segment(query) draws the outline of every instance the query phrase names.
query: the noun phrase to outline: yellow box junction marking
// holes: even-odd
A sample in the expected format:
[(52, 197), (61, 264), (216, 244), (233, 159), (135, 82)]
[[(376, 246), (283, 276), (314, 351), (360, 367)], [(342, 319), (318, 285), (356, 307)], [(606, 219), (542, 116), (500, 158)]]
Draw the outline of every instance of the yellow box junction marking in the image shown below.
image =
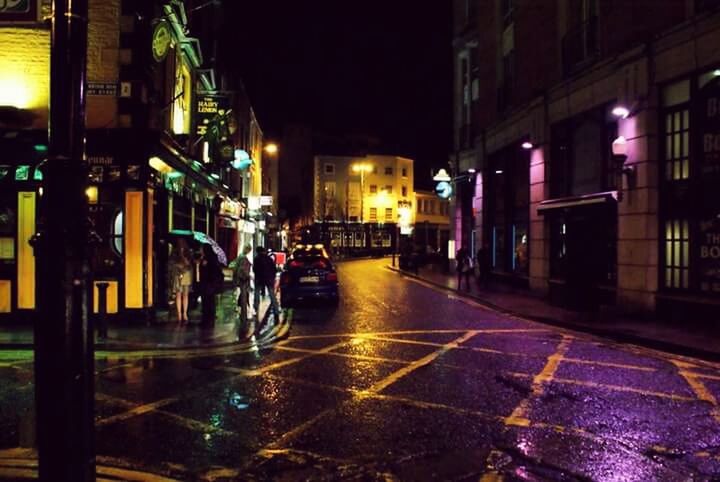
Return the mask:
[(709, 403), (711, 406), (711, 415), (715, 420), (716, 422), (720, 423), (720, 407), (717, 400), (714, 396), (698, 378), (697, 374), (688, 371), (683, 369), (683, 364), (673, 359), (671, 363), (675, 364), (678, 369), (678, 373), (683, 377), (699, 400)]
[(552, 380), (558, 367), (569, 347), (573, 338), (564, 334), (562, 339), (553, 355), (549, 356), (546, 364), (542, 371), (534, 377), (531, 388), (531, 395), (522, 401), (505, 420), (506, 425), (522, 426), (526, 427), (530, 425), (530, 421), (527, 417), (528, 405), (533, 397), (537, 397), (542, 395), (544, 391), (544, 385)]

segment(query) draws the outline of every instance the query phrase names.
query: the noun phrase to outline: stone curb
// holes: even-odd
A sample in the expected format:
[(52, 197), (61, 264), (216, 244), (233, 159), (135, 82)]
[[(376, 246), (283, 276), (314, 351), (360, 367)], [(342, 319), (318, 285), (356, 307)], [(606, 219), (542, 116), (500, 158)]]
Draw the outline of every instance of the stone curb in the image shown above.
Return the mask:
[(443, 290), (474, 301), (493, 311), (533, 321), (586, 333), (612, 340), (616, 342), (633, 344), (661, 351), (702, 359), (713, 362), (720, 362), (720, 352), (708, 350), (624, 332), (614, 331), (607, 329), (591, 327), (586, 325), (572, 323), (547, 317), (529, 315), (504, 308), (476, 295), (459, 291), (423, 277), (391, 266), (385, 266), (388, 270), (425, 282)]
[[(260, 345), (265, 346), (270, 345), (284, 338), (289, 334), (290, 326), (290, 320), (286, 318), (283, 321), (273, 326), (271, 330), (264, 334), (254, 342), (250, 342), (249, 339), (242, 339), (226, 340), (215, 342), (201, 343), (189, 345), (174, 345), (168, 344), (116, 342), (95, 344), (95, 352), (121, 352), (144, 351), (154, 351), (166, 353), (171, 353), (175, 351), (197, 351), (230, 347), (243, 349), (243, 346), (250, 348)], [(31, 350), (35, 347), (33, 343), (1, 343), (0, 350)]]

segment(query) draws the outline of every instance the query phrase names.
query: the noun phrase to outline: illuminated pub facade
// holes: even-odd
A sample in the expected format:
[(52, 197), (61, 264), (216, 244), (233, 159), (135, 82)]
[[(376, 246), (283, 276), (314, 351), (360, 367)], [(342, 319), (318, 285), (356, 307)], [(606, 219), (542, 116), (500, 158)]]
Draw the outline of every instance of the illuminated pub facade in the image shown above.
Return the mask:
[[(133, 2), (125, 0), (90, 0), (86, 105), (89, 220), (94, 235), (91, 241), (91, 266), (94, 308), (97, 312), (97, 282), (109, 281), (107, 311), (136, 320), (153, 319), (157, 309), (168, 305), (167, 261), (170, 252), (169, 233), (173, 230), (198, 231), (219, 239), (231, 261), (237, 253), (244, 206), (240, 199), (244, 174), (231, 169), (228, 154), (244, 144), (238, 137), (250, 135), (233, 128), (244, 121), (230, 122), (222, 108), (209, 117), (198, 115), (198, 100), (210, 95), (227, 99), (228, 106), (236, 102), (231, 92), (223, 97), (215, 84), (214, 72), (204, 66), (198, 39), (188, 37), (194, 24), (188, 19), (183, 2)], [(49, 25), (40, 21), (41, 15), (49, 15), (49, 2), (37, 2), (42, 14), (0, 24), (0, 41), (14, 48), (0, 50), (0, 319), (30, 319), (36, 307), (35, 290), (36, 262), (29, 242), (38, 229), (42, 202), (42, 165), (47, 153), (47, 136), (49, 73)], [(208, 19), (197, 17), (199, 26)]]
[[(455, 0), (455, 150), (452, 161), (457, 189), (451, 212), (451, 233), (457, 245), (489, 246), (494, 280), (524, 287), (560, 305), (588, 311), (610, 304), (620, 311), (686, 320), (718, 321), (720, 302), (720, 55), (720, 1), (659, 1), (651, 13), (638, 2), (613, 2), (602, 0), (573, 0), (534, 3), (503, 1), (494, 12), (481, 11), (476, 0)], [(543, 35), (537, 36), (538, 25), (542, 25)]]

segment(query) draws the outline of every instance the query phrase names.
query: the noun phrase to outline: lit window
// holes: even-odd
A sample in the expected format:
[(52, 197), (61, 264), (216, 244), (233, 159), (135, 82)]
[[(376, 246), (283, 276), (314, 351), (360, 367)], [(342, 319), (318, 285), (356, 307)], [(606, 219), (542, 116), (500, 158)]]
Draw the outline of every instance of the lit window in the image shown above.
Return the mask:
[(689, 289), (689, 247), (690, 243), (689, 234), (689, 224), (688, 220), (675, 219), (666, 222), (664, 239), (665, 245), (665, 287), (673, 289)]
[(676, 111), (666, 114), (665, 119), (665, 176), (666, 180), (671, 181), (683, 180), (689, 178), (689, 167), (690, 163), (689, 156), (689, 108)]
[(385, 221), (393, 221), (393, 209), (391, 208), (386, 208), (385, 211)]

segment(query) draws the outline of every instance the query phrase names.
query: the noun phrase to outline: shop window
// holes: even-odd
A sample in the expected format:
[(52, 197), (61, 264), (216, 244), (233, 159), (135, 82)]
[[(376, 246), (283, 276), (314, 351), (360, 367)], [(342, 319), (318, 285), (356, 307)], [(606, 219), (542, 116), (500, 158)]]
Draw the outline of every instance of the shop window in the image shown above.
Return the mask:
[(120, 210), (115, 216), (112, 223), (111, 228), (110, 238), (111, 246), (113, 250), (118, 256), (122, 256), (123, 250), (123, 214)]
[(668, 220), (665, 224), (664, 242), (665, 246), (665, 270), (664, 283), (666, 288), (675, 289), (689, 289), (689, 251), (690, 247), (689, 224), (688, 220), (675, 219), (673, 220)]
[(690, 122), (689, 117), (689, 109), (685, 108), (669, 112), (665, 115), (665, 179), (668, 181), (684, 180), (689, 178), (690, 174), (690, 162), (689, 155), (690, 151), (689, 126)]
[(393, 220), (393, 209), (391, 208), (386, 208), (385, 211), (385, 221), (388, 222), (392, 222)]
[(370, 217), (370, 221), (372, 222), (376, 222), (377, 220), (377, 208), (373, 207), (371, 207), (369, 211)]

